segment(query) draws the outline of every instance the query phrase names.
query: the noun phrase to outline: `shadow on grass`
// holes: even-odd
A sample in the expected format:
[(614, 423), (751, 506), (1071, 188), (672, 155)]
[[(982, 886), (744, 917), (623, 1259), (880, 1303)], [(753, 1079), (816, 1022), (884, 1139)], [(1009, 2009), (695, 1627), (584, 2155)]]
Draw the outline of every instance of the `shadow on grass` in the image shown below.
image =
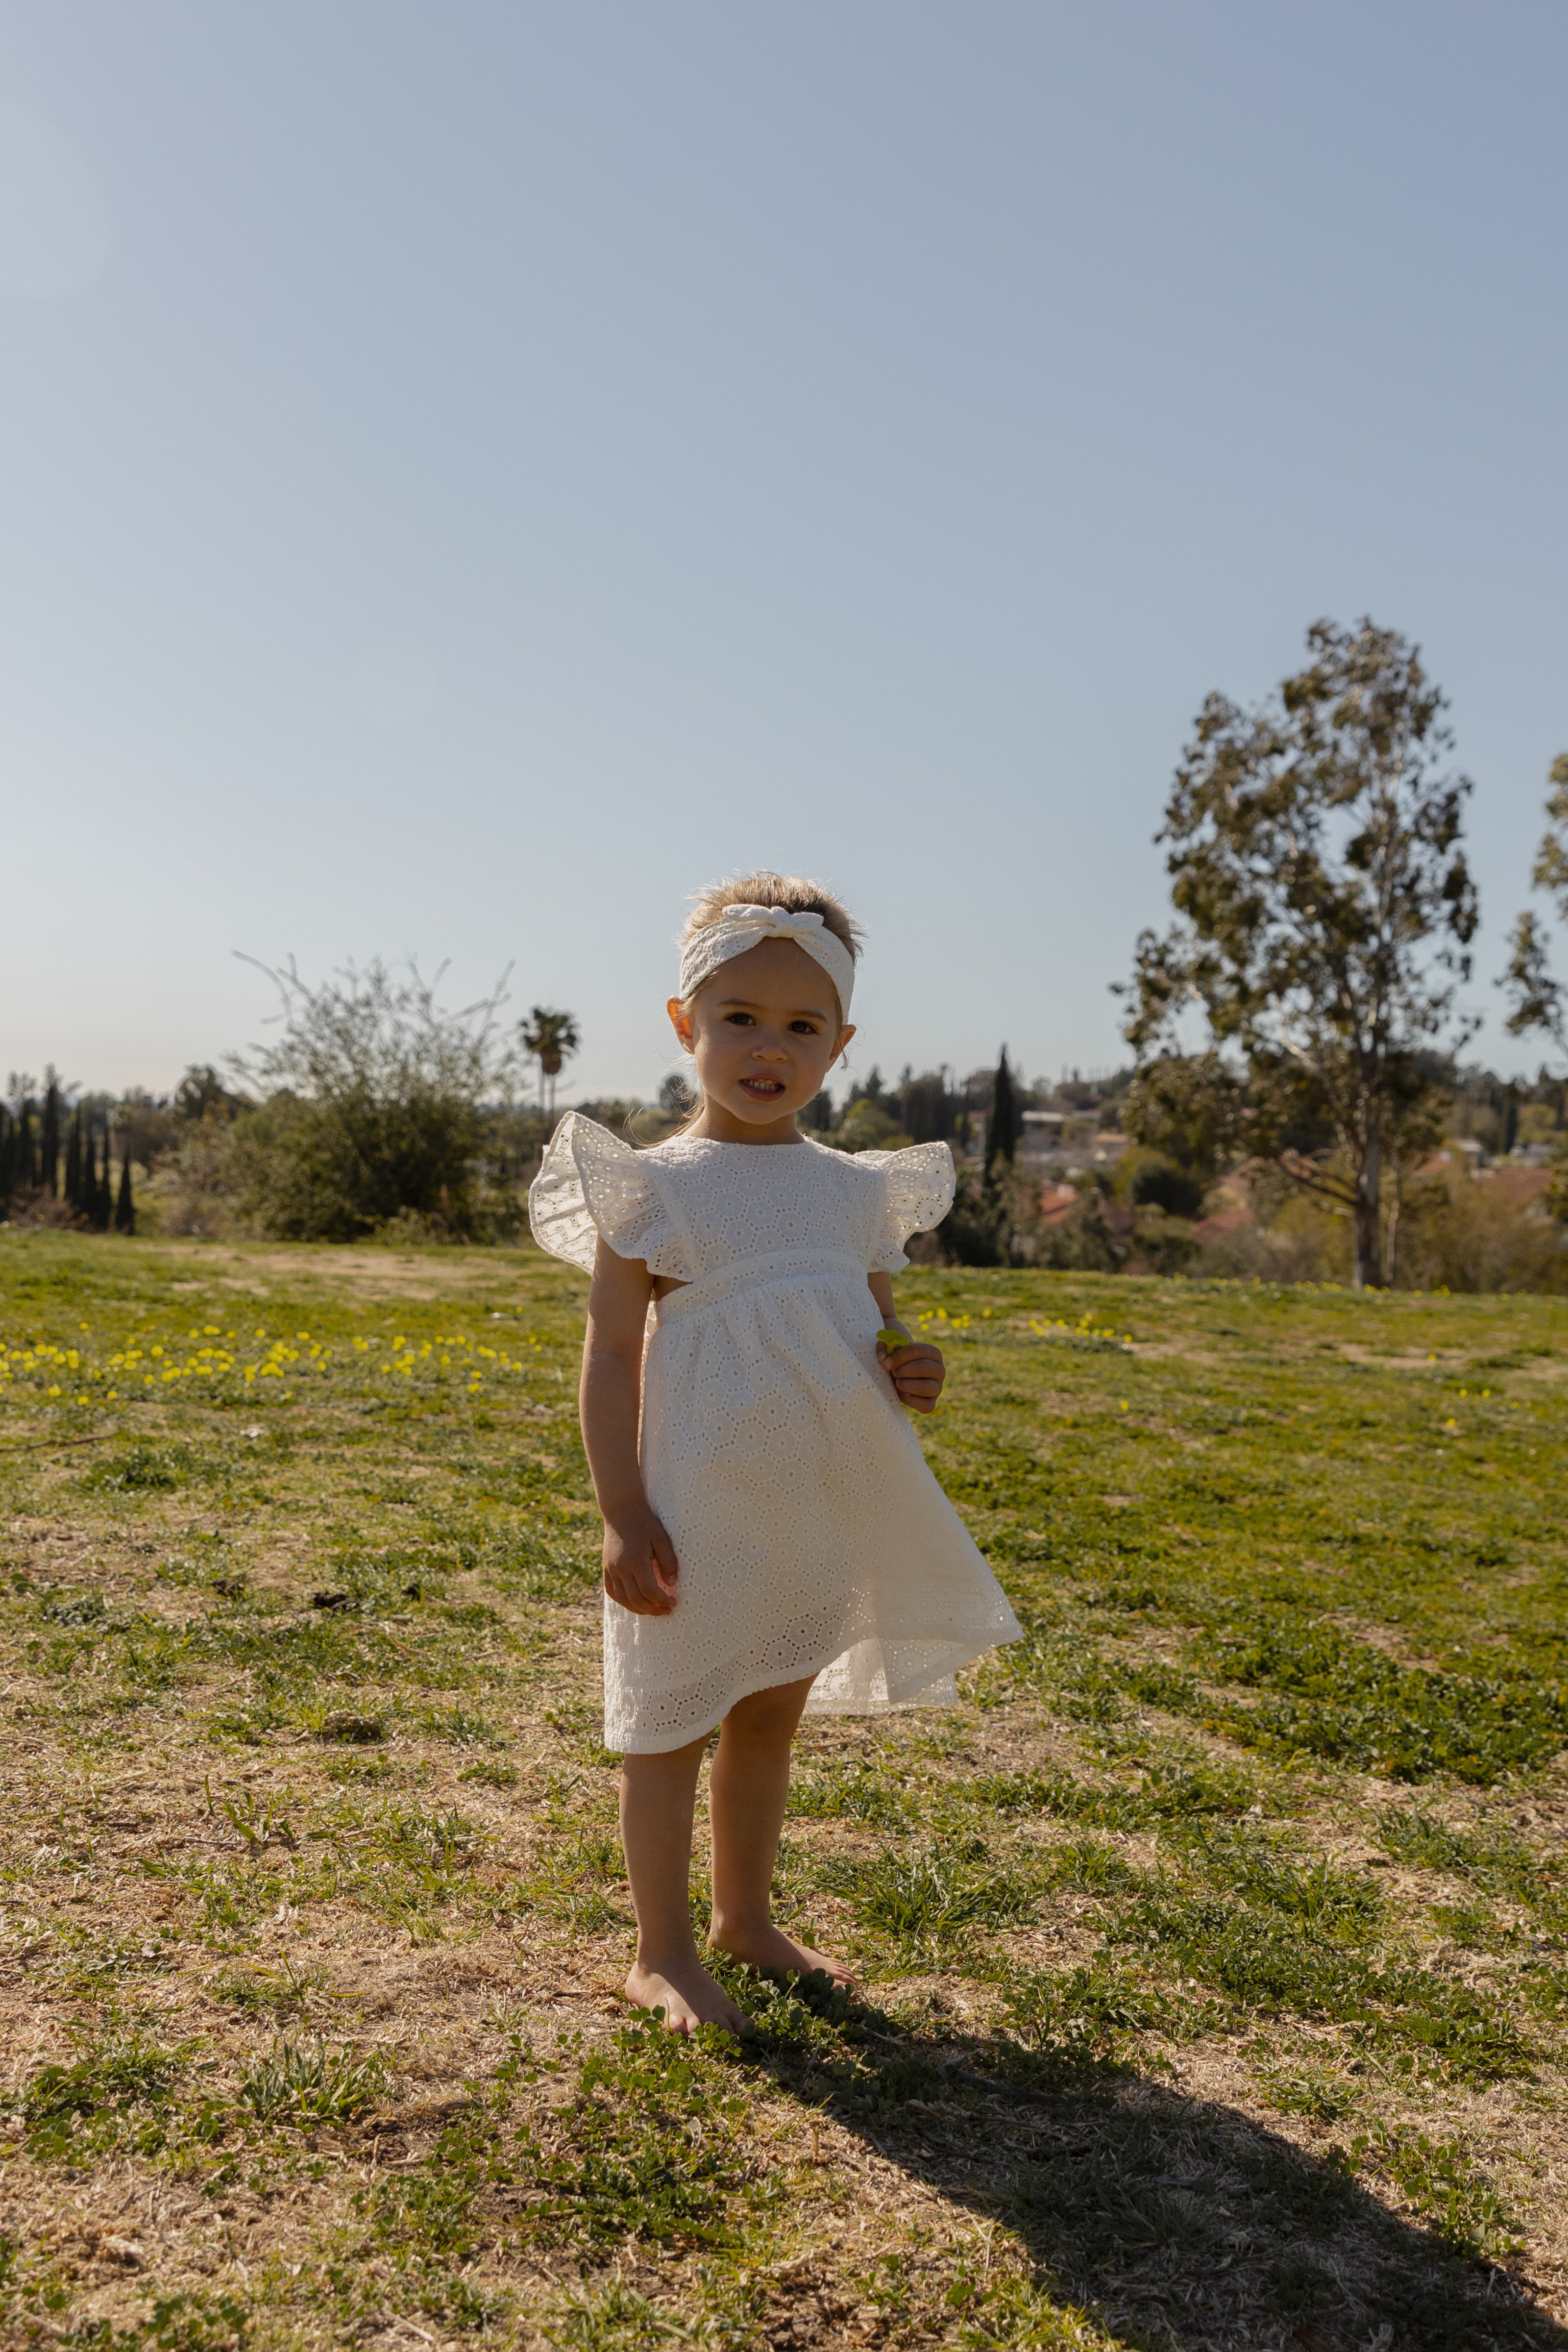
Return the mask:
[[(1343, 2157), (1314, 2157), (1238, 2110), (1188, 2097), (1125, 2068), (1050, 2059), (1005, 2040), (909, 2031), (876, 2011), (809, 1985), (789, 1992), (748, 1979), (737, 1987), (758, 2021), (740, 2062), (852, 2132), (928, 2189), (1016, 2233), (1032, 2258), (1038, 2288), (1060, 2303), (1079, 2307), (1136, 2352), (1568, 2352), (1568, 2336), (1506, 2271), (1392, 2210), (1355, 2179)], [(975, 2345), (1052, 2341), (977, 2315)]]

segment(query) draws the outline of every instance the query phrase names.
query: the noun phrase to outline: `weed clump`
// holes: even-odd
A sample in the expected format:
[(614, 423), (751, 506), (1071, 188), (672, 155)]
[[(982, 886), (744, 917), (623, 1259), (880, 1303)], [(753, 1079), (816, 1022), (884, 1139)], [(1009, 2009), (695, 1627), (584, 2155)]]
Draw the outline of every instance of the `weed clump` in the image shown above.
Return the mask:
[(945, 1956), (963, 1949), (976, 1929), (1011, 1927), (1033, 1918), (1039, 1909), (1040, 1890), (988, 1861), (983, 1842), (975, 1840), (948, 1846), (935, 1842), (907, 1852), (893, 1850), (866, 1862), (846, 1857), (827, 1860), (819, 1872), (820, 1884), (847, 1897), (858, 1923), (906, 1955), (935, 1966)]
[(360, 1714), (346, 1710), (336, 1710), (325, 1717), (319, 1736), (324, 1741), (361, 1747), (383, 1742), (387, 1737), (388, 1727), (384, 1717)]
[(388, 2074), (385, 2060), (376, 2052), (361, 2056), (345, 2045), (331, 2051), (323, 2043), (308, 2050), (279, 2039), (269, 2053), (243, 2075), (240, 2095), (260, 2119), (270, 2122), (330, 2123), (351, 2118), (375, 2105), (387, 2093)]
[(1358, 2169), (1380, 2175), (1396, 2184), (1415, 2213), (1455, 2250), (1480, 2260), (1494, 2260), (1521, 2251), (1519, 2225), (1484, 2174), (1475, 2166), (1462, 2143), (1455, 2137), (1435, 2138), (1422, 2132), (1400, 2132), (1380, 2124), (1351, 2143), (1350, 2156)]
[(189, 2063), (192, 2046), (166, 2047), (136, 2031), (97, 2041), (83, 2036), (80, 2055), (68, 2063), (47, 2063), (31, 2077), (23, 2095), (20, 2110), (32, 2154), (41, 2163), (74, 2160), (127, 2144), (139, 2153), (152, 2153), (164, 2138), (160, 2111), (170, 2089)]
[(1164, 1987), (1103, 1955), (1068, 1970), (1027, 1973), (1010, 1979), (1005, 1986), (1002, 2013), (1009, 2030), (1030, 2051), (1075, 2061), (1116, 2059), (1136, 2036), (1170, 2032), (1182, 2018), (1186, 2005)]
[(71, 1629), (93, 1628), (106, 1629), (109, 1614), (105, 1595), (95, 1588), (67, 1588), (55, 1589), (39, 1601), (39, 1614), (47, 1622)]
[(787, 1809), (791, 1817), (858, 1821), (875, 1827), (899, 1831), (909, 1825), (913, 1811), (909, 1800), (885, 1771), (862, 1764), (823, 1772), (798, 1771), (792, 1777)]
[(139, 1444), (92, 1465), (82, 1474), (80, 1484), (89, 1490), (133, 1493), (174, 1491), (187, 1482), (189, 1459), (187, 1450)]

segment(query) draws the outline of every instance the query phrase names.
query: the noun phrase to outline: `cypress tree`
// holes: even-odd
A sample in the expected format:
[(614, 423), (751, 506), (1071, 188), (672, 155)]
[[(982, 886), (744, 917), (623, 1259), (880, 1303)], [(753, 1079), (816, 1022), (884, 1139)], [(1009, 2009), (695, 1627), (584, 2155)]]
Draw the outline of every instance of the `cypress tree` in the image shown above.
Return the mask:
[(81, 1194), (80, 1210), (89, 1227), (96, 1227), (99, 1188), (96, 1139), (90, 1125), (86, 1129), (80, 1185)]
[(14, 1124), (8, 1106), (0, 1102), (0, 1217), (7, 1216), (15, 1179), (16, 1141)]
[(23, 1097), (18, 1110), (16, 1143), (15, 1178), (16, 1190), (19, 1192), (30, 1192), (36, 1182), (34, 1140), (31, 1123), (33, 1106), (30, 1098)]
[(135, 1212), (132, 1195), (131, 1157), (128, 1150), (122, 1160), (119, 1191), (113, 1216), (114, 1230), (121, 1234), (133, 1234), (135, 1230)]
[(68, 1134), (65, 1164), (64, 1196), (68, 1204), (80, 1208), (83, 1204), (82, 1163), (82, 1112), (79, 1104), (72, 1118)]
[(110, 1142), (108, 1120), (106, 1114), (103, 1132), (101, 1167), (93, 1200), (93, 1224), (96, 1231), (108, 1232), (113, 1217), (115, 1202), (110, 1163)]
[(41, 1140), (41, 1175), (43, 1189), (49, 1198), (57, 1197), (58, 1189), (58, 1166), (60, 1138), (60, 1097), (57, 1084), (51, 1079), (45, 1097)]
[(991, 1110), (988, 1127), (985, 1169), (988, 1176), (998, 1159), (1013, 1161), (1021, 1124), (1005, 1045), (1001, 1051), (995, 1079)]

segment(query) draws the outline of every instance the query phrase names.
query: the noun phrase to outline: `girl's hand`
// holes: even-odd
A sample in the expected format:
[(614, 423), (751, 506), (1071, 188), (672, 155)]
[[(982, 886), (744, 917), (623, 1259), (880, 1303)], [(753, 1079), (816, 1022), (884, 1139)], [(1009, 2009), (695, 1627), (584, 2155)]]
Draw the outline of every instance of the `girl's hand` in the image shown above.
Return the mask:
[(670, 1613), (675, 1606), (678, 1563), (667, 1533), (646, 1504), (605, 1520), (602, 1551), (604, 1589), (611, 1599), (632, 1612), (659, 1616)]
[(945, 1382), (945, 1364), (940, 1350), (930, 1343), (907, 1340), (893, 1348), (879, 1336), (878, 1359), (889, 1373), (901, 1403), (923, 1414), (933, 1412)]

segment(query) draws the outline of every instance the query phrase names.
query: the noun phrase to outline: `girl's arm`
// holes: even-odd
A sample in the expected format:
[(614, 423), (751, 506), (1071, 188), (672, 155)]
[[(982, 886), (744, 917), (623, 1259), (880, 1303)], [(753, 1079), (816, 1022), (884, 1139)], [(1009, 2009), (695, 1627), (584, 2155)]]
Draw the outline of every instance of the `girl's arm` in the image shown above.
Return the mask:
[(642, 1478), (638, 1446), (644, 1332), (653, 1280), (643, 1261), (622, 1259), (600, 1239), (591, 1289), (580, 1395), (582, 1434), (604, 1527), (602, 1559), (605, 1589), (612, 1600), (635, 1613), (666, 1614), (674, 1607), (678, 1566), (669, 1538), (648, 1504)]
[[(927, 1413), (934, 1411), (945, 1381), (945, 1366), (940, 1350), (928, 1343), (906, 1339), (903, 1346), (892, 1349), (879, 1342), (879, 1360), (886, 1367), (901, 1402), (913, 1410)], [(879, 1272), (868, 1275), (868, 1284), (885, 1327), (907, 1331), (895, 1314), (891, 1275)]]

